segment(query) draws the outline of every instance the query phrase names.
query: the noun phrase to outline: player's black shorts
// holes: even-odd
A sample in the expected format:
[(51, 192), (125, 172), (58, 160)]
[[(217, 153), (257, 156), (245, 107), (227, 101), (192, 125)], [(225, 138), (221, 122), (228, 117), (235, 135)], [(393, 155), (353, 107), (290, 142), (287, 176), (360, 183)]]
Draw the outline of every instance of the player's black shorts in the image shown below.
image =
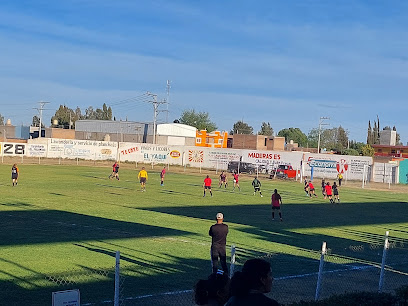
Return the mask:
[(260, 187), (254, 187), (255, 192), (258, 191), (260, 191)]
[(12, 174), (12, 179), (17, 179), (18, 178), (18, 174)]
[(335, 190), (334, 195), (339, 195), (338, 191), (336, 192)]
[(204, 189), (211, 189), (211, 186), (204, 186)]
[(311, 189), (309, 190), (311, 191), (315, 191), (315, 189), (313, 188)]
[(280, 210), (280, 206), (272, 206), (272, 210)]
[(141, 177), (140, 179), (140, 183), (145, 183), (146, 182), (146, 178), (145, 177)]

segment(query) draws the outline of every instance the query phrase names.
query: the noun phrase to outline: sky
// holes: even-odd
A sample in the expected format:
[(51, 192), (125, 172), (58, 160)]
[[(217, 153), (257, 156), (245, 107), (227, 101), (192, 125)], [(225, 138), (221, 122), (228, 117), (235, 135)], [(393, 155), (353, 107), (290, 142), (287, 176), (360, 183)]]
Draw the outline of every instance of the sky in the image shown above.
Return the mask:
[[(242, 120), (252, 126), (255, 132), (260, 130), (262, 122), (269, 122), (276, 133), (283, 128), (298, 127), (307, 135), (311, 129), (319, 127), (319, 117), (329, 117), (327, 128), (342, 126), (348, 131), (351, 140), (366, 142), (368, 120), (374, 121), (379, 116), (381, 126), (395, 126), (404, 145), (408, 142), (408, 1), (349, 0), (327, 1), (276, 1), (272, 0), (246, 1), (164, 1), (102, 0), (28, 1), (1, 0), (0, 8), (0, 113), (15, 125), (31, 123), (33, 116), (38, 114), (39, 101), (48, 101), (42, 117), (47, 126), (60, 104), (84, 110), (89, 106), (101, 108), (103, 103), (111, 105), (116, 120), (153, 121), (153, 108), (145, 92), (156, 93), (159, 101), (167, 98), (169, 112), (159, 112), (159, 122), (178, 120), (183, 110), (192, 109), (198, 112), (208, 112), (211, 120), (222, 130), (230, 131), (235, 122)], [(167, 79), (171, 82), (169, 97), (166, 91)], [(168, 109), (162, 104), (161, 110)]]

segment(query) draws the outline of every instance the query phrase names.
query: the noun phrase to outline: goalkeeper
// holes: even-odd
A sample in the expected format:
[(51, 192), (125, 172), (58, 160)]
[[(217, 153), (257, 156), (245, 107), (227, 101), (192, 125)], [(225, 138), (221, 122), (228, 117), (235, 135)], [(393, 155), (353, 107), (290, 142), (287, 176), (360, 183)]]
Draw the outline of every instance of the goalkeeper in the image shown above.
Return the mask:
[(254, 186), (254, 191), (253, 195), (254, 195), (259, 191), (261, 197), (263, 197), (261, 190), (261, 183), (258, 179), (256, 176), (252, 182), (253, 188)]

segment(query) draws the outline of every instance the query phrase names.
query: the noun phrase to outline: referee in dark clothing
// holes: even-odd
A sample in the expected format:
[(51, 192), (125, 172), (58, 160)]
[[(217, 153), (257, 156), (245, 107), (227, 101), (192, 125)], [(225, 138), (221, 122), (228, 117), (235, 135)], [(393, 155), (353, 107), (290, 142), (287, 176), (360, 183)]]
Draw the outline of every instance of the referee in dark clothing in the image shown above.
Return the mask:
[(223, 221), (224, 217), (222, 213), (217, 213), (216, 217), (217, 223), (211, 226), (208, 234), (212, 237), (211, 252), (212, 269), (213, 273), (216, 273), (218, 269), (218, 257), (221, 263), (222, 269), (226, 274), (228, 271), (226, 260), (226, 239), (228, 232), (228, 225), (224, 224)]

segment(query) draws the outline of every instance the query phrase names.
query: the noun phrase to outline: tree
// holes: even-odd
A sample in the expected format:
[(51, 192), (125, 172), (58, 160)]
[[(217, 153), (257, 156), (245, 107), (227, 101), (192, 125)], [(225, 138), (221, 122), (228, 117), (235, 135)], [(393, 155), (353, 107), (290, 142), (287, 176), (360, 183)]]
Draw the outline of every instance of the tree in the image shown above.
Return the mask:
[(343, 150), (342, 154), (347, 155), (359, 156), (360, 155), (359, 151), (355, 149), (350, 148), (348, 149)]
[(197, 112), (196, 113), (194, 109), (190, 110), (185, 110), (183, 111), (179, 120), (180, 123), (188, 125), (195, 127), (199, 130), (206, 130), (209, 132), (211, 132), (217, 129), (217, 128), (216, 124), (211, 121), (209, 117), (209, 113), (205, 112)]
[(241, 120), (239, 121), (238, 121), (234, 124), (232, 129), (230, 132), (230, 134), (247, 134), (252, 135), (253, 133), (253, 127), (250, 126), (246, 123)]
[(362, 148), (365, 144), (362, 142), (357, 142), (353, 140), (351, 140), (349, 144), (349, 148), (352, 149), (357, 150), (361, 155), (361, 150)]
[(0, 125), (4, 125), (4, 115), (3, 117), (0, 113)]
[(265, 123), (267, 122), (262, 122), (261, 129), (258, 133), (258, 135), (273, 136), (273, 128), (271, 127), (269, 122)]
[(373, 144), (373, 131), (372, 129), (370, 120), (369, 119), (368, 125), (367, 140), (367, 144), (369, 144), (369, 145)]
[[(38, 127), (40, 123), (40, 119), (39, 117), (35, 115), (34, 117), (33, 115), (32, 122), (32, 126), (34, 127)], [(42, 122), (41, 125), (42, 127), (46, 127), (45, 126)]]
[(278, 132), (278, 136), (281, 137), (285, 137), (285, 141), (288, 143), (292, 140), (297, 143), (298, 143), (299, 147), (304, 147), (306, 146), (308, 142), (308, 138), (307, 137), (299, 128), (294, 128), (293, 127), (289, 128), (283, 129)]
[(54, 116), (52, 116), (51, 121), (52, 126), (54, 124), (54, 120), (57, 120), (59, 126), (63, 126), (63, 128), (69, 128), (70, 126), (70, 122), (73, 121), (75, 114), (75, 112), (71, 109), (68, 107), (64, 105), (60, 105), (60, 106), (57, 111), (56, 111)]
[(361, 148), (361, 152), (363, 156), (372, 156), (370, 157), (374, 156), (375, 150), (374, 152), (374, 148), (371, 145), (367, 144), (365, 145)]
[[(320, 132), (320, 147), (329, 150), (337, 151), (338, 153), (342, 153), (348, 146), (348, 133), (341, 125), (337, 128), (335, 127), (331, 129), (325, 129)], [(318, 145), (319, 130), (316, 128), (310, 131), (307, 138), (308, 140), (308, 145), (312, 147), (317, 147)]]

